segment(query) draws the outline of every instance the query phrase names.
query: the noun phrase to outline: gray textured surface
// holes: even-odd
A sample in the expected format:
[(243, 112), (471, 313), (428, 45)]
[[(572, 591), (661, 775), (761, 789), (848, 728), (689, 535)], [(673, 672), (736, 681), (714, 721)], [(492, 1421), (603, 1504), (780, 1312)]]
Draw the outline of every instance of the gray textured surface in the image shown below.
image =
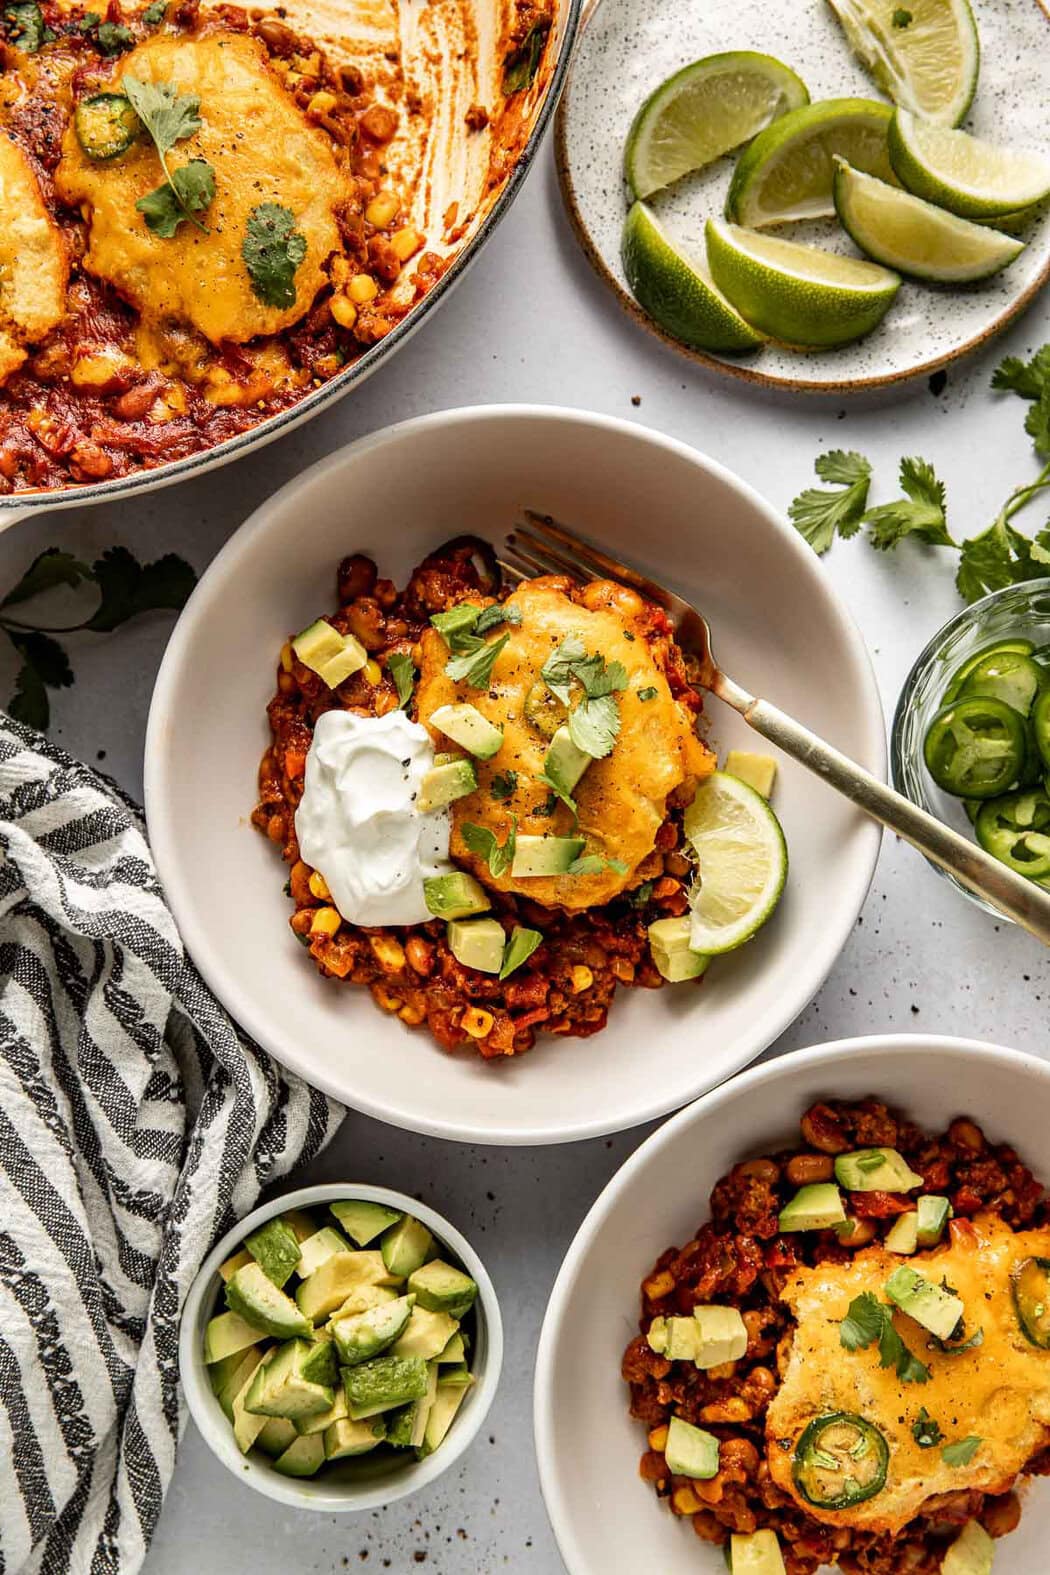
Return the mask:
[[(762, 394), (698, 371), (627, 322), (575, 249), (560, 207), (548, 149), (513, 212), (447, 308), (353, 399), (273, 448), (190, 485), (103, 511), (76, 510), (16, 527), (0, 540), (0, 584), (7, 585), (34, 553), (54, 540), (86, 553), (124, 540), (144, 557), (175, 548), (201, 568), (255, 505), (305, 465), (362, 432), (426, 410), (467, 403), (516, 400), (588, 406), (660, 428), (709, 452), (739, 472), (780, 508), (811, 478), (812, 458), (832, 444), (861, 448), (877, 463), (877, 502), (894, 496), (895, 465), (902, 452), (926, 454), (947, 480), (956, 533), (969, 534), (991, 519), (1009, 488), (1034, 473), (1020, 405), (988, 394), (987, 377), (998, 354), (1034, 347), (1050, 336), (1050, 302), (1044, 298), (997, 348), (975, 363), (950, 371), (944, 392), (932, 394), (925, 381), (885, 398), (860, 403)], [(597, 1192), (644, 1132), (562, 1149), (488, 1151), (421, 1139), (352, 1115), (311, 1179), (373, 1180), (421, 1192), (474, 1239), (494, 1275), (506, 1318), (507, 1356), (503, 1384), (486, 1430), (458, 1470), (419, 1498), (373, 1517), (313, 1520), (258, 1499), (216, 1466), (190, 1429), (146, 1575), (250, 1570), (255, 1575), (350, 1569), (488, 1575), (504, 1568), (553, 1575), (562, 1570), (539, 1496), (531, 1444), (531, 1378), (535, 1344), (551, 1282), (571, 1236)], [(775, 1052), (841, 1036), (916, 1027), (975, 1035), (1044, 1054), (1050, 964), (1038, 946), (969, 906), (910, 852), (888, 842), (861, 922), (825, 987)], [(65, 746), (112, 771), (129, 790), (140, 791), (142, 739), (152, 679), (170, 626), (160, 617), (105, 638), (80, 636), (70, 642), (78, 683), (55, 704), (55, 734)], [(913, 657), (958, 604), (948, 555), (910, 547), (887, 559), (856, 542), (837, 546), (826, 565), (870, 643), (888, 713)], [(799, 629), (797, 653), (821, 682), (821, 657)], [(1033, 529), (1047, 518), (1045, 506), (1027, 521)]]

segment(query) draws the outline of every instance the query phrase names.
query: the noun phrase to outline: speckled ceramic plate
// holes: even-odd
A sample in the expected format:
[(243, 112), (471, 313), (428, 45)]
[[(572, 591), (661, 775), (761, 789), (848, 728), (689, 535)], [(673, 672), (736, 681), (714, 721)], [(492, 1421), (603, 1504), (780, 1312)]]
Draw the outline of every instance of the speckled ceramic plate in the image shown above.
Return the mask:
[[(558, 169), (570, 216), (590, 261), (636, 320), (687, 356), (735, 376), (768, 385), (820, 390), (868, 388), (929, 372), (980, 345), (1023, 311), (1050, 277), (1050, 210), (1026, 229), (1027, 248), (1010, 268), (978, 286), (937, 288), (906, 281), (883, 325), (865, 340), (842, 349), (801, 352), (771, 345), (744, 359), (691, 351), (669, 338), (637, 307), (627, 287), (620, 259), (620, 233), (627, 206), (620, 159), (635, 110), (663, 79), (690, 61), (723, 50), (756, 49), (778, 57), (801, 75), (813, 100), (848, 95), (881, 96), (853, 58), (825, 0), (605, 0), (599, 0), (584, 27), (557, 124)], [(1020, 148), (1050, 150), (1046, 108), (1050, 99), (1050, 13), (1041, 0), (973, 0), (982, 43), (982, 68), (976, 98), (964, 129)], [(704, 218), (721, 213), (734, 161), (732, 155), (653, 199), (652, 205), (678, 238), (701, 249)], [(855, 247), (833, 221), (786, 228), (783, 233), (855, 254)]]

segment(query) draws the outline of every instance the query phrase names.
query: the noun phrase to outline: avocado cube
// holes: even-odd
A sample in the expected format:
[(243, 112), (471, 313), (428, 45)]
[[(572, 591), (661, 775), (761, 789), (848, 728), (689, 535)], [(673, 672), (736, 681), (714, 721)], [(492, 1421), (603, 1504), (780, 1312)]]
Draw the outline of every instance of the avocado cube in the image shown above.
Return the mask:
[(364, 1454), (375, 1448), (384, 1438), (385, 1432), (381, 1418), (359, 1421), (344, 1418), (333, 1422), (323, 1435), (323, 1444), (326, 1460), (332, 1461), (342, 1458)]
[(421, 1358), (398, 1358), (391, 1355), (384, 1355), (359, 1366), (346, 1369), (343, 1374), (347, 1400), (351, 1418), (359, 1420), (396, 1408), (422, 1398), (427, 1392), (429, 1377), (427, 1365)]
[(378, 1306), (357, 1315), (336, 1320), (331, 1326), (334, 1343), (338, 1351), (339, 1361), (346, 1367), (352, 1367), (373, 1359), (396, 1341), (408, 1324), (414, 1303), (414, 1297), (404, 1296), (384, 1305)]
[(303, 1279), (307, 1278), (329, 1258), (338, 1252), (347, 1252), (351, 1250), (351, 1243), (339, 1230), (326, 1226), (312, 1234), (300, 1243), (300, 1258), (297, 1272)]
[(690, 942), (691, 924), (688, 915), (657, 920), (648, 926), (648, 938), (653, 961), (662, 977), (669, 982), (676, 983), (703, 976), (709, 966), (711, 958), (692, 949)]
[(236, 1374), (239, 1368), (244, 1365), (247, 1353), (242, 1350), (231, 1354), (210, 1365), (208, 1371), (208, 1377), (213, 1393), (218, 1396), (229, 1384)]
[(473, 1304), (478, 1290), (476, 1282), (462, 1271), (440, 1260), (435, 1260), (424, 1265), (409, 1277), (408, 1290), (415, 1294), (418, 1306), (434, 1312), (446, 1312), (454, 1319), (462, 1319)]
[[(442, 1364), (458, 1364), (466, 1361), (466, 1344), (462, 1330), (457, 1328), (444, 1349), (439, 1353), (437, 1360)], [(416, 1309), (421, 1313), (424, 1309)]]
[(323, 1335), (309, 1344), (306, 1354), (300, 1359), (299, 1370), (302, 1378), (308, 1382), (317, 1383), (329, 1387), (334, 1387), (339, 1383), (338, 1366), (336, 1348), (330, 1332), (326, 1330)]
[(293, 1340), (285, 1343), (272, 1352), (256, 1371), (244, 1400), (244, 1409), (254, 1415), (285, 1417), (292, 1421), (317, 1414), (330, 1408), (334, 1401), (334, 1388), (303, 1377), (303, 1364), (310, 1354), (310, 1347), (305, 1341)]
[(433, 1245), (433, 1236), (427, 1227), (409, 1215), (405, 1215), (398, 1223), (385, 1232), (381, 1240), (381, 1250), (384, 1262), (391, 1273), (399, 1277), (407, 1277), (425, 1263)]
[(368, 652), (353, 635), (340, 633), (324, 619), (319, 619), (295, 636), (291, 643), (295, 655), (300, 662), (318, 675), (330, 689), (334, 689), (349, 676), (363, 668), (368, 660)]
[(777, 1534), (768, 1528), (749, 1534), (732, 1533), (730, 1541), (730, 1575), (786, 1575), (786, 1569)]
[(739, 1360), (745, 1355), (748, 1341), (747, 1330), (738, 1308), (704, 1305), (695, 1307), (693, 1313), (699, 1336), (697, 1352), (694, 1358), (697, 1367), (705, 1370)]
[(330, 1209), (343, 1229), (359, 1248), (364, 1247), (387, 1228), (401, 1217), (400, 1212), (378, 1203), (362, 1200), (341, 1200), (331, 1204)]
[(766, 799), (770, 798), (775, 782), (777, 770), (777, 763), (775, 758), (762, 754), (730, 749), (725, 762), (724, 771), (742, 781)]
[(273, 1459), (280, 1455), (299, 1437), (295, 1424), (288, 1419), (279, 1417), (272, 1417), (267, 1420), (256, 1441), (256, 1446)]
[(903, 1255), (911, 1255), (918, 1249), (918, 1211), (910, 1211), (898, 1217), (885, 1237), (885, 1247), (889, 1251)]
[(284, 1292), (274, 1284), (258, 1261), (239, 1268), (227, 1284), (225, 1293), (228, 1307), (262, 1332), (278, 1339), (312, 1335), (312, 1327), (308, 1319)]
[(489, 974), (499, 974), (502, 967), (506, 937), (502, 926), (496, 918), (475, 918), (453, 921), (448, 924), (446, 934), (448, 945), (454, 957), (464, 966)]
[(356, 1288), (366, 1285), (392, 1286), (398, 1282), (389, 1274), (379, 1251), (336, 1252), (297, 1287), (296, 1300), (300, 1313), (315, 1322), (320, 1321), (341, 1306)]
[(253, 1261), (251, 1253), (245, 1249), (241, 1249), (232, 1255), (221, 1264), (218, 1271), (224, 1283), (228, 1282), (237, 1269)]
[(573, 741), (568, 725), (560, 725), (554, 733), (544, 760), (544, 773), (562, 792), (571, 795), (579, 780), (592, 762), (592, 756), (579, 749)]
[(474, 764), (464, 757), (456, 760), (434, 766), (425, 773), (419, 787), (416, 803), (416, 807), (420, 813), (428, 813), (445, 806), (476, 791), (478, 785)]
[(323, 1435), (312, 1435), (307, 1437), (300, 1436), (279, 1456), (273, 1462), (273, 1469), (284, 1475), (301, 1478), (314, 1476), (325, 1462), (325, 1451)]
[(282, 1219), (278, 1218), (269, 1221), (246, 1238), (245, 1247), (254, 1259), (260, 1264), (267, 1276), (278, 1288), (283, 1287), (300, 1262), (300, 1247), (294, 1232)]
[(779, 1230), (783, 1233), (815, 1230), (832, 1229), (845, 1223), (846, 1218), (842, 1195), (838, 1187), (832, 1183), (816, 1183), (801, 1187), (779, 1214)]
[(206, 1328), (204, 1342), (204, 1362), (209, 1365), (219, 1362), (226, 1357), (246, 1350), (260, 1340), (260, 1328), (233, 1312), (225, 1312), (212, 1318)]
[(687, 1423), (678, 1417), (673, 1417), (669, 1424), (667, 1441), (664, 1452), (668, 1470), (675, 1475), (685, 1476), (697, 1480), (711, 1480), (718, 1474), (720, 1445), (717, 1437), (702, 1429)]
[(280, 1217), (284, 1224), (292, 1230), (300, 1244), (306, 1239), (317, 1231), (319, 1225), (310, 1212), (299, 1209), (292, 1209), (284, 1212)]
[(397, 1300), (398, 1294), (396, 1289), (388, 1287), (369, 1285), (363, 1285), (351, 1291), (344, 1303), (329, 1316), (326, 1327), (330, 1331), (333, 1324), (341, 1318), (351, 1317), (375, 1307)]
[(856, 1151), (837, 1156), (834, 1163), (836, 1180), (845, 1190), (857, 1192), (883, 1191), (893, 1193), (903, 1193), (923, 1186), (923, 1178), (911, 1169), (901, 1155), (894, 1149), (882, 1147)]
[(991, 1575), (993, 1567), (995, 1543), (978, 1521), (972, 1520), (966, 1524), (959, 1536), (948, 1549), (941, 1564), (942, 1575)]
[(258, 1346), (240, 1355), (238, 1367), (220, 1390), (216, 1391), (216, 1397), (227, 1419), (232, 1423), (234, 1419), (234, 1403), (240, 1392), (245, 1391), (266, 1353), (262, 1346)]
[(965, 1306), (960, 1298), (932, 1282), (910, 1266), (901, 1266), (892, 1273), (885, 1285), (886, 1297), (897, 1307), (942, 1341), (949, 1341), (964, 1318)]
[(939, 1242), (946, 1226), (953, 1214), (952, 1205), (947, 1197), (927, 1194), (919, 1197), (916, 1204), (917, 1220), (917, 1244), (922, 1247), (933, 1246)]
[(395, 1448), (417, 1448), (422, 1444), (428, 1417), (437, 1395), (438, 1383), (438, 1371), (436, 1363), (428, 1366), (428, 1380), (426, 1393), (418, 1400), (392, 1413), (387, 1422), (387, 1441)]
[(647, 1342), (652, 1350), (672, 1361), (680, 1360), (695, 1361), (699, 1351), (700, 1333), (696, 1320), (690, 1316), (656, 1317), (651, 1324), (647, 1336)]
[(265, 1369), (265, 1361), (260, 1354), (260, 1359), (241, 1387), (232, 1398), (230, 1420), (232, 1421), (235, 1440), (242, 1454), (246, 1454), (253, 1445), (265, 1426), (266, 1420), (265, 1416), (249, 1412), (246, 1405), (247, 1397), (256, 1381), (258, 1374)]
[(423, 1440), (419, 1449), (420, 1459), (430, 1455), (442, 1444), (468, 1391), (467, 1387), (443, 1379), (438, 1383), (436, 1397), (427, 1417)]
[(581, 838), (522, 834), (517, 837), (511, 872), (514, 878), (541, 877), (553, 877), (567, 873), (571, 864), (584, 852), (585, 840)]
[(340, 1381), (332, 1406), (327, 1410), (306, 1418), (297, 1419), (295, 1426), (298, 1433), (304, 1435), (315, 1433), (323, 1433), (335, 1422), (348, 1417), (349, 1413), (343, 1386)]
[(448, 1314), (416, 1306), (413, 1311), (406, 1328), (392, 1349), (392, 1354), (399, 1356), (418, 1356), (427, 1361), (439, 1360), (453, 1337), (458, 1331), (457, 1321)]
[(503, 743), (503, 730), (492, 723), (471, 703), (454, 703), (438, 707), (428, 718), (429, 724), (440, 731), (478, 759), (489, 760), (497, 754)]
[(491, 908), (491, 903), (483, 887), (474, 877), (461, 870), (450, 874), (426, 878), (423, 883), (424, 898), (428, 911), (437, 917), (449, 920), (464, 918), (485, 912)]

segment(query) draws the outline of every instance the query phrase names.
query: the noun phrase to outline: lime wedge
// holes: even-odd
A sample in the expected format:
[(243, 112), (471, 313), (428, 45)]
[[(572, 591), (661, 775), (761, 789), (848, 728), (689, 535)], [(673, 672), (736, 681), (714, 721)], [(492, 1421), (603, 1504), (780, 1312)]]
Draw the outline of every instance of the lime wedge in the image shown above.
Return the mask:
[(966, 133), (922, 122), (908, 111), (897, 110), (889, 130), (889, 147), (892, 163), (901, 182), (912, 192), (965, 218), (981, 221), (1011, 216), (1044, 200), (1050, 193), (1050, 162), (1035, 155), (998, 147)]
[(968, 111), (976, 89), (980, 63), (980, 48), (976, 24), (968, 0), (829, 0), (855, 54), (882, 90), (897, 104), (939, 125), (952, 126), (959, 124)]
[(684, 817), (684, 831), (698, 858), (698, 874), (690, 895), (691, 920), (690, 948), (706, 955), (718, 955), (737, 948), (752, 937), (771, 915), (782, 894), (788, 872), (788, 854), (782, 828), (769, 805), (752, 787), (724, 772), (716, 772), (702, 783)]
[(683, 68), (657, 88), (640, 108), (632, 124), (625, 147), (625, 174), (634, 196), (644, 198), (750, 140), (780, 115), (809, 101), (808, 89), (794, 72), (773, 57), (753, 51), (734, 51), (708, 56)]
[(942, 283), (971, 282), (989, 277), (1014, 260), (1024, 248), (1024, 242), (963, 218), (851, 168), (846, 162), (838, 159), (834, 190), (836, 209), (841, 222), (859, 248), (875, 261), (921, 280)]
[(723, 353), (740, 353), (753, 350), (764, 342), (764, 336), (754, 330), (719, 292), (698, 261), (688, 259), (676, 248), (645, 202), (634, 202), (625, 221), (622, 242), (622, 259), (628, 283), (642, 309), (676, 339), (691, 347)]
[(901, 282), (898, 275), (874, 264), (709, 219), (706, 229), (708, 260), (715, 282), (749, 324), (785, 343), (805, 347), (835, 346), (857, 339), (876, 327), (892, 303)]
[(801, 107), (780, 118), (752, 142), (738, 161), (727, 197), (726, 218), (754, 228), (790, 221), (833, 216), (833, 159), (837, 155), (847, 159), (852, 166), (896, 184), (886, 140), (893, 111), (887, 105), (868, 99), (832, 99)]

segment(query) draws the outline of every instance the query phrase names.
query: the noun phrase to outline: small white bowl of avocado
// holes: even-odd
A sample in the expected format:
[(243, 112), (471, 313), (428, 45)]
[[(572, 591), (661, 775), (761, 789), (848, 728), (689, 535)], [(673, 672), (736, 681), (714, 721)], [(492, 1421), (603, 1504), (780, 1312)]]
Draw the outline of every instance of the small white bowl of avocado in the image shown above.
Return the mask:
[(189, 1291), (180, 1332), (180, 1371), (190, 1413), (213, 1452), (241, 1480), (279, 1502), (330, 1513), (371, 1510), (424, 1488), (460, 1458), (482, 1426), (498, 1385), (502, 1359), (502, 1324), (493, 1284), (473, 1248), (452, 1225), (428, 1207), (390, 1189), (350, 1183), (311, 1186), (273, 1200), (252, 1212), (215, 1245)]

